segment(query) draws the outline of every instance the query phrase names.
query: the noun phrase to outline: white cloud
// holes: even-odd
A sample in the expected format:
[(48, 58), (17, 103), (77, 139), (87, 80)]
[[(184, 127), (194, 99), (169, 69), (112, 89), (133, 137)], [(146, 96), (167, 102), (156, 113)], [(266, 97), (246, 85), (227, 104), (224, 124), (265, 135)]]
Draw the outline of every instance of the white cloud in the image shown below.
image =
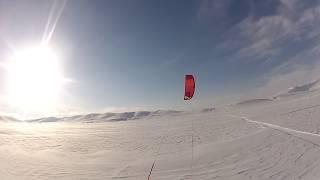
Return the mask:
[[(238, 44), (238, 50), (231, 59), (265, 60), (281, 54), (283, 49), (285, 49), (288, 43), (292, 46), (292, 43), (305, 43), (308, 41), (312, 41), (320, 36), (320, 7), (318, 3), (313, 6), (308, 6), (307, 8), (303, 9), (300, 1), (290, 1), (282, 0), (279, 6), (276, 14), (262, 17), (255, 17), (251, 16), (244, 19), (232, 28), (225, 36), (225, 40), (221, 45), (221, 47), (234, 47), (234, 43)], [(240, 43), (236, 42), (240, 40)]]

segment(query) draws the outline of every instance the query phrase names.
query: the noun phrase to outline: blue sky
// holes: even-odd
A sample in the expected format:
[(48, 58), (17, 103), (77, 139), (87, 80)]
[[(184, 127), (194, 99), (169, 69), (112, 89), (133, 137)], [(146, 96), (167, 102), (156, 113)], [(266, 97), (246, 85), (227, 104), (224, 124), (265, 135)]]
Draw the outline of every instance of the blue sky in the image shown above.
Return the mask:
[[(61, 113), (118, 110), (149, 109), (188, 109), (216, 105), (235, 96), (258, 90), (257, 96), (269, 95), (281, 89), (309, 79), (316, 78), (318, 71), (314, 69), (320, 50), (319, 42), (320, 32), (320, 2), (309, 0), (304, 1), (292, 0), (187, 0), (136, 0), (132, 1), (122, 0), (68, 0), (65, 6), (52, 37), (51, 42), (65, 58), (64, 67), (67, 77), (73, 80), (65, 89), (61, 106)], [(0, 54), (4, 54), (9, 50), (9, 45), (18, 46), (28, 43), (40, 41), (54, 1), (31, 0), (23, 1), (0, 0)], [(197, 92), (192, 102), (183, 102), (183, 78), (186, 73), (194, 74), (197, 80)], [(14, 112), (14, 110), (4, 108), (1, 112)], [(285, 78), (281, 83), (276, 81)]]

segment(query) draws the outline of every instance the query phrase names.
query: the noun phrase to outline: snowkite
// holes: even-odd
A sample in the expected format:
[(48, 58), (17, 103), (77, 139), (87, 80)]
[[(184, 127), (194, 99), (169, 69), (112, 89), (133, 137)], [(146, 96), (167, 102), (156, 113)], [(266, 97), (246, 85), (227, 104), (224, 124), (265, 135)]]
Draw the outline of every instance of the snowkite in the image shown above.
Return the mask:
[(195, 81), (193, 75), (186, 75), (185, 78), (185, 89), (184, 100), (188, 100), (192, 99), (193, 96), (195, 91)]

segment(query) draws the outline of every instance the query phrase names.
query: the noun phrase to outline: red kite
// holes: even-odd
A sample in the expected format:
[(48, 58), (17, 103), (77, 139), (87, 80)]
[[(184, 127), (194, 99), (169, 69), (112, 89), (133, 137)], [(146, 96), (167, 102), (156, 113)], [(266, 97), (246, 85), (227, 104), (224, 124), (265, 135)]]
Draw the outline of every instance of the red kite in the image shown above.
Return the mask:
[(195, 90), (195, 81), (193, 75), (186, 75), (185, 78), (185, 89), (184, 100), (189, 100), (193, 97)]

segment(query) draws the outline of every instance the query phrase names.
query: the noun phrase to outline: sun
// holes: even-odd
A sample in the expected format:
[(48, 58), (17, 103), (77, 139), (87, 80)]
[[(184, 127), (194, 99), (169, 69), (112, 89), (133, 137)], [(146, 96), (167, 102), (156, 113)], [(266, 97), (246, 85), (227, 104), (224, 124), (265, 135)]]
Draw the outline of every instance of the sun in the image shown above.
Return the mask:
[(10, 105), (25, 111), (32, 111), (45, 109), (55, 105), (63, 86), (65, 79), (62, 72), (60, 59), (53, 50), (45, 46), (39, 46), (37, 47), (33, 47), (27, 48), (14, 52), (13, 55), (8, 58), (8, 62), (6, 63), (6, 67), (7, 77), (6, 75), (7, 97)]

